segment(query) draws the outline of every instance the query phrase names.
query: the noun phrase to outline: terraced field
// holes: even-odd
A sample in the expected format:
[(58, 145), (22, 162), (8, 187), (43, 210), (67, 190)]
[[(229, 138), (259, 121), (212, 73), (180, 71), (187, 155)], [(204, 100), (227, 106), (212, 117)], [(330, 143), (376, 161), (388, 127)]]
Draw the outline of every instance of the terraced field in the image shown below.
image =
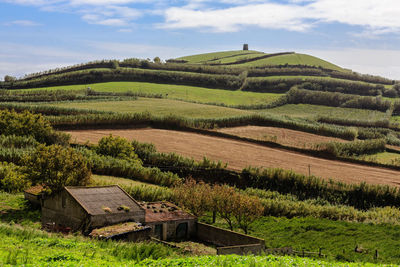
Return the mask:
[(218, 52), (201, 54), (195, 55), (176, 58), (176, 60), (184, 60), (188, 62), (189, 63), (203, 63), (228, 57), (238, 56), (250, 54), (261, 54), (259, 55), (265, 54), (261, 52), (248, 50), (249, 51), (237, 50), (235, 51), (230, 51)]
[(282, 55), (276, 56), (245, 63), (236, 65), (234, 66), (250, 66), (252, 67), (257, 66), (280, 65), (288, 64), (289, 65), (304, 65), (320, 67), (340, 71), (345, 71), (340, 67), (319, 58), (308, 55), (294, 53), (296, 54)]
[(128, 91), (152, 94), (161, 94), (165, 96), (168, 95), (168, 98), (185, 100), (190, 101), (194, 101), (202, 103), (216, 103), (228, 105), (240, 105), (267, 104), (277, 99), (283, 94), (249, 92), (212, 89), (201, 87), (178, 85), (163, 84), (140, 82), (108, 82), (106, 83), (100, 83), (81, 85), (57, 86), (40, 88), (28, 89), (31, 90), (59, 90), (63, 89), (68, 90), (83, 90), (89, 87), (94, 90), (102, 92), (124, 92)]
[(215, 130), (219, 132), (237, 136), (242, 137), (258, 140), (267, 141), (272, 141), (286, 146), (302, 148), (307, 148), (311, 149), (315, 147), (316, 144), (335, 141), (336, 142), (347, 142), (347, 141), (337, 138), (322, 136), (304, 132), (287, 129), (283, 128), (271, 127), (249, 126), (243, 126), (245, 127), (240, 127), (224, 128)]
[(148, 129), (126, 130), (91, 130), (69, 131), (67, 132), (72, 135), (72, 140), (76, 142), (83, 143), (87, 141), (94, 143), (98, 142), (101, 138), (110, 134), (120, 136), (131, 140), (135, 139), (141, 142), (145, 142), (154, 143), (159, 151), (164, 152), (174, 152), (188, 157), (192, 157), (197, 160), (201, 160), (205, 156), (216, 161), (227, 162), (230, 169), (239, 170), (249, 166), (258, 167), (273, 167), (286, 169), (290, 169), (296, 172), (308, 175), (310, 165), (311, 174), (327, 179), (331, 178), (348, 183), (359, 183), (364, 181), (373, 184), (384, 184), (396, 186), (400, 186), (400, 172), (387, 169), (347, 163), (339, 161), (329, 160), (323, 159), (289, 151), (283, 150), (222, 138), (208, 136), (192, 133), (146, 128)]
[(191, 103), (181, 101), (166, 99), (140, 98), (133, 101), (113, 101), (91, 102), (66, 102), (54, 104), (50, 104), (47, 106), (53, 106), (69, 108), (73, 108), (93, 110), (108, 111), (124, 113), (137, 113), (148, 112), (152, 114), (161, 116), (166, 115), (172, 115), (181, 116), (189, 118), (202, 118), (229, 117), (253, 114), (251, 111), (242, 110), (217, 106)]
[(311, 119), (315, 119), (320, 116), (334, 117), (339, 118), (348, 119), (371, 120), (380, 120), (386, 118), (386, 113), (382, 112), (362, 109), (344, 108), (323, 106), (318, 105), (302, 104), (288, 104), (280, 107), (264, 110), (260, 110), (261, 113), (266, 114), (270, 113), (274, 114), (285, 115), (292, 117), (304, 118)]

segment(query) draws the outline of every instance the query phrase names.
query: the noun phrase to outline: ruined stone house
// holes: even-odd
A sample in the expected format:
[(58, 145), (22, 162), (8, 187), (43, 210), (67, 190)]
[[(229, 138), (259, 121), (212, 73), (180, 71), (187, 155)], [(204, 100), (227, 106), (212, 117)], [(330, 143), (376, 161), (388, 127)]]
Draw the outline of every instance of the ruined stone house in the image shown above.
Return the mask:
[(177, 240), (190, 239), (196, 235), (196, 226), (197, 218), (194, 216), (182, 210), (174, 204), (167, 202), (154, 202), (152, 203), (141, 203), (142, 207), (146, 210), (145, 217), (145, 224), (151, 227), (151, 235), (156, 238), (162, 240)]
[(140, 206), (138, 202), (122, 189), (116, 185), (114, 186), (86, 187), (65, 187), (63, 191), (54, 195), (42, 199), (42, 224), (52, 223), (66, 227), (70, 227), (74, 231), (79, 231), (87, 232), (93, 229), (129, 221), (140, 223), (144, 223), (145, 217), (145, 210)]

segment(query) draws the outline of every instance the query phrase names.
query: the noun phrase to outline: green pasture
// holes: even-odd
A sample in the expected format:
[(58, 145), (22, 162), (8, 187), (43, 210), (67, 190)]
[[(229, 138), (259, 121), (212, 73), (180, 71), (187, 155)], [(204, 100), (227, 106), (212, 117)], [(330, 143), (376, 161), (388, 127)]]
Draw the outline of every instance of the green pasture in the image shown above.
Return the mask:
[[(247, 59), (251, 59), (266, 55), (267, 54), (261, 53), (254, 53), (256, 54), (252, 54), (240, 55), (232, 57), (228, 57), (222, 58), (216, 61), (215, 62), (215, 63), (224, 64), (233, 63), (238, 61)], [(214, 63), (212, 60), (210, 63)]]
[(375, 162), (383, 164), (392, 165), (399, 165), (400, 163), (400, 153), (386, 152), (381, 152), (383, 153), (372, 154), (374, 155), (369, 155), (362, 157), (363, 160)]
[[(356, 83), (372, 85), (377, 85), (377, 84), (360, 81), (354, 81), (346, 79), (335, 78), (329, 77), (309, 76), (305, 76), (301, 75), (297, 76), (289, 75), (282, 75), (280, 76), (257, 77), (251, 77), (247, 79), (256, 80), (287, 80), (298, 79), (302, 79), (303, 82), (311, 81), (316, 82), (321, 81), (325, 81), (327, 80), (341, 82)], [(393, 86), (391, 85), (382, 85), (386, 88), (390, 88)]]
[[(355, 223), (339, 221), (334, 221), (326, 219), (302, 218), (291, 218), (293, 219), (270, 217), (263, 217), (255, 222), (252, 226), (250, 234), (265, 239), (267, 247), (271, 248), (290, 247), (300, 251), (304, 250), (317, 252), (321, 247), (323, 253), (333, 260), (345, 261), (370, 262), (400, 263), (400, 255), (398, 249), (398, 239), (400, 231), (400, 226), (395, 226), (383, 224), (379, 225), (373, 225), (362, 223)], [(357, 253), (354, 251), (356, 246), (363, 249), (364, 253)], [(375, 250), (378, 250), (379, 257), (377, 261), (374, 258)]]
[(203, 103), (215, 103), (229, 105), (242, 105), (265, 104), (270, 103), (279, 98), (283, 94), (263, 93), (236, 91), (189, 86), (151, 83), (141, 82), (110, 82), (106, 83), (100, 83), (80, 85), (59, 86), (42, 88), (28, 89), (29, 90), (57, 90), (61, 89), (70, 90), (81, 90), (89, 87), (97, 91), (106, 92), (124, 92), (128, 91), (152, 94), (161, 94), (170, 98)]
[(262, 52), (247, 50), (249, 51), (237, 50), (235, 51), (231, 51), (217, 52), (200, 54), (176, 58), (178, 60), (184, 60), (189, 62), (187, 63), (201, 63), (212, 60), (236, 55), (255, 54), (263, 54)]
[(339, 118), (348, 119), (371, 120), (381, 120), (386, 118), (386, 113), (384, 112), (370, 110), (349, 108), (331, 107), (327, 106), (304, 104), (289, 104), (271, 109), (260, 110), (259, 112), (266, 115), (269, 114), (282, 115), (286, 115), (292, 117), (304, 118), (313, 120), (318, 118), (318, 116)]
[(92, 110), (109, 111), (123, 113), (137, 113), (148, 112), (152, 114), (161, 116), (166, 115), (174, 115), (192, 118), (206, 118), (229, 117), (252, 114), (252, 112), (244, 110), (208, 105), (191, 103), (175, 100), (151, 98), (141, 98), (131, 101), (104, 101), (96, 102), (98, 101), (78, 102), (63, 102), (46, 104), (46, 106), (55, 106), (59, 107), (83, 109)]
[(343, 71), (345, 70), (338, 66), (326, 61), (316, 57), (304, 54), (298, 54), (297, 53), (293, 54), (283, 55), (271, 57), (245, 63), (236, 65), (234, 66), (241, 66), (256, 67), (274, 65), (286, 65), (284, 64), (293, 65), (306, 65), (327, 68), (325, 69), (330, 69), (339, 71)]

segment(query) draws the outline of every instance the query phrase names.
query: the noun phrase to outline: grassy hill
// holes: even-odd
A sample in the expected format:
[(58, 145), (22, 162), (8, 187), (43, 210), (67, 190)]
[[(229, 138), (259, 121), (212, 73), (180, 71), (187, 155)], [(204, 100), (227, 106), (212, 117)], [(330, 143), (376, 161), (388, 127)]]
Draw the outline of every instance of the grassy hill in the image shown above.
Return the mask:
[[(340, 71), (347, 71), (336, 65), (316, 57), (304, 54), (291, 53), (283, 55), (279, 54), (268, 54), (256, 51), (238, 51), (232, 51), (209, 53), (182, 57), (175, 59), (177, 60), (192, 64), (216, 64), (220, 65), (231, 64), (236, 67), (258, 67), (288, 65), (300, 65), (316, 67), (320, 67), (331, 70)], [(241, 63), (241, 62), (246, 60), (250, 60), (252, 61)], [(266, 56), (270, 56), (271, 57), (263, 58)]]

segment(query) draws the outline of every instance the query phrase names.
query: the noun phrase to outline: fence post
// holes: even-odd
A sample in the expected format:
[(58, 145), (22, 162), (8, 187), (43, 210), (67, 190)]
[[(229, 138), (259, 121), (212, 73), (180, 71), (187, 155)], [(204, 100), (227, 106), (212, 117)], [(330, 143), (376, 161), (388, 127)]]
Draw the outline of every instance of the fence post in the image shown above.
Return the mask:
[(377, 261), (378, 257), (378, 251), (376, 248), (374, 257)]
[(319, 248), (319, 257), (323, 256), (322, 255), (322, 248)]
[(302, 257), (305, 257), (305, 253), (303, 248), (302, 253)]

